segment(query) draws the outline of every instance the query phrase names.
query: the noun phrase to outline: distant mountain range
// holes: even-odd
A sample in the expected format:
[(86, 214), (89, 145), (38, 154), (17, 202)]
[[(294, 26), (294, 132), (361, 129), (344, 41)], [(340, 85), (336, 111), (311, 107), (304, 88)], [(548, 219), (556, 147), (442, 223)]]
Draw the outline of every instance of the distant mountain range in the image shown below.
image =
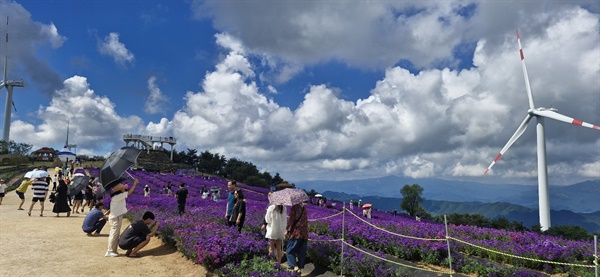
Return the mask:
[[(386, 177), (360, 180), (338, 181), (310, 181), (296, 182), (297, 187), (309, 190), (313, 189), (322, 194), (327, 198), (347, 202), (351, 199), (355, 201), (362, 198), (362, 203), (372, 203), (376, 209), (391, 211), (395, 208), (400, 211), (399, 205), (401, 201), (400, 189), (405, 185), (417, 184), (424, 188), (423, 196), (426, 200), (423, 204), (424, 208), (432, 215), (438, 215), (454, 213), (468, 213), (479, 214), (491, 219), (502, 216), (512, 221), (522, 222), (528, 228), (535, 224), (539, 224), (537, 187), (511, 184), (487, 184), (471, 182), (452, 181), (432, 178), (418, 179), (394, 176)], [(600, 180), (591, 180), (567, 186), (549, 186), (551, 213), (551, 222), (553, 226), (562, 225), (573, 225), (580, 226), (591, 232), (600, 232)]]

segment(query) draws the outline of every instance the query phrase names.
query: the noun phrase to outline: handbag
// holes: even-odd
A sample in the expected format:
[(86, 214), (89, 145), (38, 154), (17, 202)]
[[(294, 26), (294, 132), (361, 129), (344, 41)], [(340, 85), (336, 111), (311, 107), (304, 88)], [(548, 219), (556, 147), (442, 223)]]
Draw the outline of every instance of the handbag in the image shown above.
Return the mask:
[(56, 199), (56, 196), (53, 192), (51, 195), (50, 193), (49, 200), (51, 203), (55, 203)]

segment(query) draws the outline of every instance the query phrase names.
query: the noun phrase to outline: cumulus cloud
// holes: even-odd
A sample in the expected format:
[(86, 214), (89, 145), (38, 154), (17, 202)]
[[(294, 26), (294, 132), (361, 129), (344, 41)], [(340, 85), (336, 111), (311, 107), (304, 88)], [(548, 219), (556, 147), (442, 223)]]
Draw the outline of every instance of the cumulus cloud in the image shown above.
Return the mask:
[(115, 104), (106, 97), (99, 96), (91, 88), (85, 77), (74, 76), (64, 81), (63, 89), (58, 90), (48, 106), (39, 108), (37, 116), (42, 123), (36, 125), (18, 120), (14, 121), (11, 127), (11, 139), (34, 145), (34, 149), (47, 146), (58, 148), (63, 146), (66, 139), (67, 120), (70, 122), (69, 135), (70, 141), (76, 141), (78, 146), (78, 153), (84, 154), (89, 153), (108, 153), (123, 145), (121, 138), (123, 134), (142, 131), (144, 127), (141, 118), (134, 116), (122, 117), (115, 112)]
[[(62, 85), (63, 80), (57, 72), (51, 68), (46, 59), (38, 57), (39, 50), (49, 45), (53, 48), (60, 48), (67, 39), (58, 33), (56, 26), (52, 23), (46, 24), (34, 21), (31, 17), (31, 14), (16, 2), (6, 1), (0, 1), (0, 16), (2, 24), (0, 24), (0, 33), (2, 33), (2, 47), (0, 47), (0, 56), (5, 58), (7, 48), (11, 49), (10, 50), (8, 62), (9, 73), (8, 71), (9, 78), (20, 79), (26, 80), (26, 85), (39, 91), (45, 96), (51, 97), (55, 90), (59, 89)], [(4, 33), (9, 32), (9, 43), (7, 47), (4, 47)], [(8, 25), (6, 24), (7, 16), (10, 19)]]
[[(426, 69), (414, 74), (399, 66), (389, 67), (367, 96), (354, 102), (339, 98), (337, 88), (321, 85), (310, 86), (298, 108), (294, 110), (279, 105), (265, 96), (272, 93), (259, 91), (254, 79), (262, 74), (248, 60), (253, 43), (243, 38), (243, 46), (229, 36), (216, 36), (230, 43), (219, 43), (229, 51), (214, 70), (205, 75), (200, 92), (187, 92), (185, 107), (176, 113), (169, 125), (181, 143), (191, 148), (209, 149), (228, 156), (251, 160), (267, 169), (299, 179), (332, 178), (330, 171), (343, 171), (346, 178), (399, 174), (414, 177), (478, 178), (517, 128), (527, 113), (528, 105), (515, 35), (513, 31), (505, 33), (498, 45), (492, 45), (493, 39), (480, 39), (473, 54), (474, 67), (466, 69)], [(529, 74), (537, 106), (557, 107), (563, 114), (596, 122), (600, 100), (598, 89), (599, 54), (598, 16), (580, 8), (573, 7), (559, 13), (570, 15), (554, 22), (539, 22), (540, 32), (522, 36)], [(568, 160), (569, 168), (581, 166), (584, 176), (600, 177), (597, 171), (598, 151), (585, 153), (577, 149), (598, 149), (599, 138), (596, 131), (547, 120), (548, 164), (559, 173), (560, 163)], [(537, 175), (535, 127), (531, 127), (491, 171), (491, 176), (533, 181)], [(407, 16), (406, 21), (421, 21), (416, 25), (438, 24), (423, 16)], [(574, 135), (580, 143), (570, 151), (561, 149), (572, 140)], [(439, 14), (450, 13), (451, 6), (432, 8)], [(559, 183), (569, 183), (558, 174), (554, 178)], [(433, 37), (421, 37), (422, 42), (438, 39)], [(433, 53), (439, 57), (447, 55)]]
[(151, 114), (155, 114), (159, 113), (161, 114), (165, 114), (167, 108), (169, 103), (169, 98), (164, 95), (156, 84), (156, 78), (157, 77), (153, 76), (148, 79), (148, 89), (150, 92), (145, 104), (145, 112)]
[(131, 64), (135, 61), (135, 56), (131, 51), (126, 48), (125, 44), (119, 41), (119, 33), (112, 32), (107, 36), (106, 36), (102, 42), (98, 46), (99, 53), (112, 57), (117, 64), (124, 66)]

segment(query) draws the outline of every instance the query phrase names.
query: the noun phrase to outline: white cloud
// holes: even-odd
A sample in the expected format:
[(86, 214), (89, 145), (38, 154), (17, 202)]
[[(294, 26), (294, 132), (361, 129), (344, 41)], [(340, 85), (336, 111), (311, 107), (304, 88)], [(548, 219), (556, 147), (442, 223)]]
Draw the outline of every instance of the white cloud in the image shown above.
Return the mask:
[(98, 49), (102, 55), (103, 54), (112, 57), (117, 64), (124, 66), (131, 64), (135, 61), (135, 56), (131, 51), (126, 48), (125, 44), (119, 41), (119, 33), (112, 32), (107, 36), (105, 37), (103, 42), (99, 44)]
[[(223, 43), (230, 51), (212, 72), (206, 73), (201, 92), (187, 92), (186, 106), (175, 115), (172, 125), (175, 135), (185, 147), (208, 149), (227, 156), (250, 160), (273, 172), (278, 172), (295, 179), (350, 178), (399, 174), (415, 177), (479, 178), (527, 113), (527, 102), (515, 35), (511, 31), (499, 45), (491, 45), (495, 40), (480, 39), (473, 57), (476, 67), (464, 70), (442, 69), (426, 69), (415, 75), (400, 67), (390, 67), (368, 96), (353, 102), (338, 97), (338, 89), (322, 85), (312, 85), (297, 109), (282, 107), (265, 97), (270, 91), (260, 92), (254, 82), (255, 75), (261, 76), (247, 58), (250, 54), (246, 39), (243, 46), (229, 38)], [(590, 78), (599, 73), (598, 55), (599, 40), (597, 15), (575, 8), (569, 13), (570, 17), (546, 25), (541, 34), (521, 33), (535, 97), (539, 106), (558, 106), (565, 114), (593, 121), (600, 103), (598, 80)], [(490, 176), (534, 181), (537, 175), (534, 126), (531, 127), (494, 168)], [(549, 163), (558, 160), (556, 148), (566, 143), (562, 134), (572, 132), (579, 127), (552, 122), (547, 130)], [(598, 152), (578, 155), (559, 154), (561, 160), (567, 159), (572, 166), (597, 164)], [(596, 149), (600, 140), (593, 129), (575, 131), (585, 147)], [(416, 24), (433, 24), (427, 15), (405, 19), (421, 22)], [(566, 32), (571, 24), (579, 26), (581, 21), (585, 28), (578, 27), (577, 35)], [(450, 7), (435, 7), (435, 14), (445, 14)], [(420, 37), (423, 43), (437, 39), (433, 37)], [(444, 56), (443, 46), (436, 55)], [(576, 50), (564, 52), (565, 47)], [(581, 57), (593, 57), (587, 61)], [(345, 172), (341, 178), (338, 171)]]
[(75, 76), (64, 81), (64, 87), (56, 92), (55, 96), (47, 107), (40, 107), (37, 117), (43, 122), (36, 126), (32, 124), (17, 120), (11, 126), (11, 139), (34, 145), (34, 149), (42, 147), (53, 147), (59, 150), (64, 144), (66, 137), (67, 121), (70, 120), (70, 141), (75, 141), (78, 146), (78, 151), (101, 153), (108, 152), (123, 145), (121, 138), (123, 134), (140, 131), (143, 127), (141, 118), (135, 116), (121, 117), (115, 111), (115, 104), (105, 97), (98, 96), (91, 88), (85, 77)]
[(53, 48), (60, 48), (67, 39), (67, 38), (60, 35), (55, 25), (54, 24), (50, 24), (48, 25), (41, 25), (41, 32), (48, 37)]
[(157, 77), (153, 76), (148, 79), (148, 90), (151, 92), (146, 100), (145, 107), (145, 112), (151, 114), (165, 114), (168, 107), (169, 102), (169, 98), (164, 95), (156, 84), (156, 78)]

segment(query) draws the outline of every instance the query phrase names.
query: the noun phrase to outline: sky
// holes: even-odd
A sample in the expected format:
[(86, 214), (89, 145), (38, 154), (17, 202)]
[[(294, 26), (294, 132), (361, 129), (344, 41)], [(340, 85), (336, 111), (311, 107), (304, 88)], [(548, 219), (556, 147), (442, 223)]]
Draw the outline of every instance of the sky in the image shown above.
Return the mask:
[[(69, 121), (69, 144), (77, 144), (76, 154), (106, 155), (124, 145), (123, 134), (175, 137), (175, 151), (194, 149), (252, 162), (261, 171), (279, 174), (289, 181), (359, 179), (391, 175), (496, 183), (537, 185), (537, 169), (535, 120), (485, 177), (484, 171), (523, 121), (529, 108), (516, 34), (518, 28), (536, 107), (556, 108), (563, 115), (600, 125), (600, 1), (315, 1), (309, 0), (277, 1), (255, 0), (195, 1), (37, 0), (15, 1), (0, 0), (0, 35), (8, 34), (9, 42), (0, 44), (0, 58), (8, 57), (8, 79), (23, 79), (27, 86), (14, 88), (14, 108), (11, 119), (10, 140), (33, 145), (33, 150), (43, 147), (63, 149)], [(546, 145), (550, 185), (567, 185), (600, 177), (600, 131), (546, 119)], [(1, 91), (4, 108), (6, 89)]]

